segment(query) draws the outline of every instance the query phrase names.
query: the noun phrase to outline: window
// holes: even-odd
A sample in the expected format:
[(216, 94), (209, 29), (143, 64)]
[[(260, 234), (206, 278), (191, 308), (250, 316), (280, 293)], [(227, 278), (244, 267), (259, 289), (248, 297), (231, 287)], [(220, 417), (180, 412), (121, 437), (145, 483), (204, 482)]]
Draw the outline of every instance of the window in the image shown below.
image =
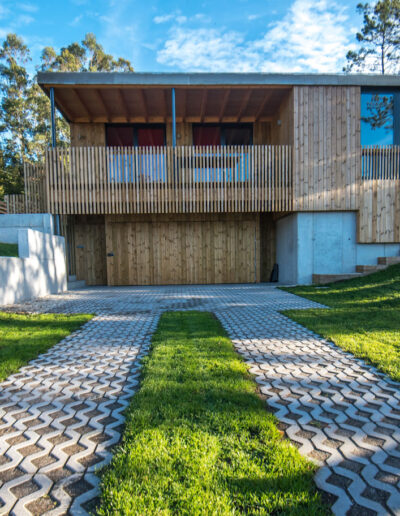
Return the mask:
[(106, 140), (107, 146), (153, 146), (157, 147), (165, 145), (165, 126), (163, 125), (148, 124), (130, 125), (126, 124), (120, 125), (106, 125)]
[(374, 145), (387, 145), (400, 144), (399, 123), (400, 92), (379, 90), (364, 90), (361, 96), (361, 145), (365, 146)]
[(140, 178), (147, 177), (152, 180), (161, 182), (165, 181), (165, 159), (162, 151), (147, 150), (146, 147), (161, 147), (165, 146), (165, 126), (160, 124), (141, 124), (137, 125), (121, 124), (111, 124), (106, 126), (106, 143), (108, 147), (144, 147), (137, 156), (128, 149), (121, 153), (117, 151), (110, 150), (108, 162), (108, 173), (110, 181), (116, 182), (131, 183), (137, 182)]
[(251, 124), (195, 124), (193, 127), (193, 144), (201, 146), (213, 145), (217, 146), (222, 145), (252, 145), (252, 134), (253, 130)]

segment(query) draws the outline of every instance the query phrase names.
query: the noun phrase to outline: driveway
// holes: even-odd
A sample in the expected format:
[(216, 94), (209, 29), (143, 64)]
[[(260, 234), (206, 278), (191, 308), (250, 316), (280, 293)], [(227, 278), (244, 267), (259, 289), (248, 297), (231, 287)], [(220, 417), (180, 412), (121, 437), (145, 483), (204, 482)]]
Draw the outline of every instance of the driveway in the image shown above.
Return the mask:
[(400, 385), (279, 313), (283, 309), (305, 309), (321, 305), (265, 285), (226, 285), (220, 286), (131, 287), (89, 288), (42, 299), (13, 308), (32, 312), (97, 313), (96, 317), (0, 385), (0, 514), (86, 514), (93, 509), (99, 482), (94, 470), (110, 462), (112, 448), (119, 440), (124, 419), (123, 412), (137, 388), (141, 357), (146, 354), (160, 315), (164, 310), (204, 310), (214, 312), (224, 326), (238, 351), (249, 364), (270, 409), (276, 413), (282, 429), (302, 453), (321, 466), (316, 476), (316, 484), (332, 500), (334, 513), (342, 515), (400, 514)]

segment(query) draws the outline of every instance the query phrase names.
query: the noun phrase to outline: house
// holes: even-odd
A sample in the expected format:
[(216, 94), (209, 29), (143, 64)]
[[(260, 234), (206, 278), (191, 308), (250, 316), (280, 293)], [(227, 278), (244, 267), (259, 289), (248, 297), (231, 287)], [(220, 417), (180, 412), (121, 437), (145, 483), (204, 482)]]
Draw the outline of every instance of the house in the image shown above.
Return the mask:
[[(43, 73), (38, 74), (39, 84), (52, 101), (53, 143), (40, 165), (25, 164), (25, 210), (54, 213), (68, 244), (69, 271), (89, 284), (130, 285), (269, 282), (274, 264), (278, 263), (280, 282), (308, 283), (341, 277), (376, 269), (378, 258), (397, 257), (400, 251), (400, 76), (365, 75), (113, 73)], [(71, 148), (55, 147), (54, 106), (64, 115), (71, 127)], [(16, 200), (8, 198), (9, 207)]]

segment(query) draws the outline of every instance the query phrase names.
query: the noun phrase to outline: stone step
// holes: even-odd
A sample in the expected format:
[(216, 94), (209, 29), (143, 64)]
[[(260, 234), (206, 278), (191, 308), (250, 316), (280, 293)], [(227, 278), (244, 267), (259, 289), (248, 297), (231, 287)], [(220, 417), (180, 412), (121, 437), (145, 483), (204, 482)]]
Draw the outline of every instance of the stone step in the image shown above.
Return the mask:
[(312, 277), (313, 284), (324, 284), (328, 283), (341, 281), (344, 280), (351, 279), (363, 276), (364, 274), (355, 272), (357, 273), (334, 274), (313, 274)]
[(67, 284), (67, 290), (76, 290), (80, 289), (85, 288), (86, 284), (87, 283), (83, 280), (77, 280), (73, 281), (69, 281)]
[(69, 275), (68, 278), (68, 282), (73, 282), (77, 280), (76, 275)]
[(382, 265), (357, 265), (356, 268), (356, 272), (361, 273), (372, 273), (377, 272), (386, 268), (387, 268), (387, 265), (380, 264)]
[(400, 256), (394, 256), (390, 257), (379, 257), (378, 260), (378, 264), (383, 265), (392, 265), (400, 263)]

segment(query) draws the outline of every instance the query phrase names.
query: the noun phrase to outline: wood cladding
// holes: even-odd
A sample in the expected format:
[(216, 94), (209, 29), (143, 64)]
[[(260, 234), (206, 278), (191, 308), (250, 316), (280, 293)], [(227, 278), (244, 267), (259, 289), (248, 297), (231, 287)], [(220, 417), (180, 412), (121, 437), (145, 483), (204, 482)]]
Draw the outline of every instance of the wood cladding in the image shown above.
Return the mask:
[(260, 280), (260, 239), (259, 218), (257, 214), (226, 214), (222, 215), (213, 215), (125, 216), (106, 216), (107, 273), (109, 285), (195, 284), (236, 283), (251, 283)]
[(101, 123), (70, 123), (70, 134), (71, 146), (76, 147), (99, 146), (105, 146), (106, 143), (105, 138), (105, 124)]
[(292, 209), (292, 152), (290, 146), (251, 146), (196, 147), (192, 146), (164, 147), (74, 147), (67, 149), (49, 149), (46, 154), (46, 172), (48, 203), (51, 213), (68, 214), (183, 213), (247, 212), (270, 211), (288, 211)]
[(360, 188), (360, 210), (358, 216), (358, 241), (361, 243), (389, 243), (400, 242), (400, 183), (399, 179), (366, 179), (362, 181)]
[(293, 169), (294, 187), (293, 210), (301, 211), (357, 210), (359, 206), (359, 194), (358, 189), (361, 177), (360, 126), (360, 87), (319, 87), (305, 86), (303, 87), (294, 87), (294, 114)]
[(72, 239), (75, 247), (75, 272), (78, 280), (85, 280), (88, 285), (107, 285), (105, 229), (104, 217), (76, 217), (74, 223), (74, 239)]

